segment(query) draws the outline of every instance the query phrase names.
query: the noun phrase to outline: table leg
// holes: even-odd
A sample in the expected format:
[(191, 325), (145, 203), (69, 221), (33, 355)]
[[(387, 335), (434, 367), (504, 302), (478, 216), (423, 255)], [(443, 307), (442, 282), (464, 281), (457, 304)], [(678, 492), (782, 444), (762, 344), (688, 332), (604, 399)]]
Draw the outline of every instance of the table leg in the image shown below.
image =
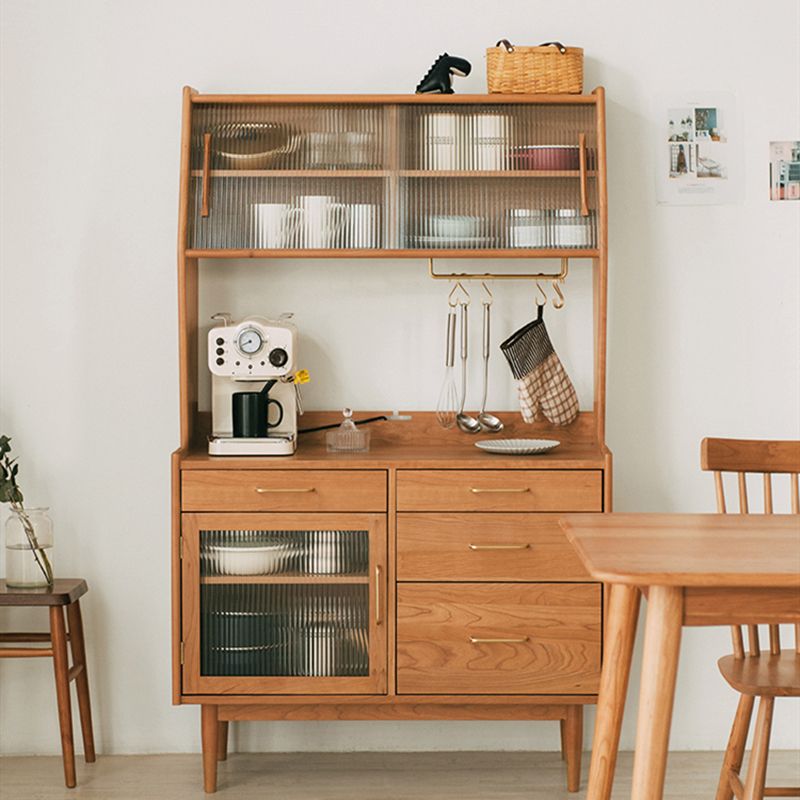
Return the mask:
[(214, 793), (217, 789), (217, 765), (219, 728), (218, 723), (218, 706), (211, 704), (202, 704), (201, 709), (201, 733), (203, 758), (204, 788), (206, 793)]
[(229, 721), (220, 721), (218, 724), (218, 735), (217, 758), (218, 761), (223, 761), (227, 760), (228, 746)]
[(60, 728), (63, 762), (66, 787), (71, 788), (76, 787), (76, 779), (71, 704), (69, 681), (69, 670), (66, 629), (63, 610), (61, 606), (56, 605), (49, 608), (50, 626), (59, 723)]
[(567, 787), (569, 792), (577, 792), (580, 787), (580, 778), (583, 735), (583, 705), (569, 705), (567, 709), (567, 716), (564, 727), (565, 737), (565, 756), (567, 771)]
[(639, 588), (620, 584), (610, 585), (607, 608), (606, 625), (604, 640), (603, 667), (601, 675), (587, 795), (587, 800), (609, 800), (612, 790), (631, 662), (640, 602)]
[(76, 677), (76, 689), (84, 748), (85, 761), (91, 763), (96, 761), (91, 711), (91, 707), (88, 680), (86, 654), (82, 619), (79, 600), (65, 607), (69, 624), (70, 644), (74, 665), (81, 668)]
[(684, 604), (682, 587), (653, 586), (649, 588), (645, 635), (631, 800), (658, 800), (662, 799), (680, 645)]

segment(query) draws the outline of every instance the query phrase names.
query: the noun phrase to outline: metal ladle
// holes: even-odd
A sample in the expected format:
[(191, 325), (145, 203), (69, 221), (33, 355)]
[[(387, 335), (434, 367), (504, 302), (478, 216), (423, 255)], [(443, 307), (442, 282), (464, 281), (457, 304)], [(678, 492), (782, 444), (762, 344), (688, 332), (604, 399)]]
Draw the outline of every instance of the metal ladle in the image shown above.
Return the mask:
[(503, 422), (496, 416), (485, 411), (488, 391), (488, 375), (490, 348), (490, 307), (493, 301), (492, 295), (487, 286), (483, 283), (482, 285), (487, 294), (489, 299), (483, 301), (483, 364), (484, 368), (483, 391), (481, 407), (477, 420), (481, 429), (486, 432), (495, 433), (502, 431), (504, 427)]
[(477, 434), (481, 429), (481, 425), (479, 421), (473, 417), (464, 413), (464, 408), (466, 397), (467, 364), (468, 325), (467, 320), (468, 314), (467, 309), (469, 301), (461, 302), (461, 365), (462, 369), (461, 382), (461, 394), (459, 412), (456, 417), (456, 423), (459, 429), (463, 432), (471, 434)]

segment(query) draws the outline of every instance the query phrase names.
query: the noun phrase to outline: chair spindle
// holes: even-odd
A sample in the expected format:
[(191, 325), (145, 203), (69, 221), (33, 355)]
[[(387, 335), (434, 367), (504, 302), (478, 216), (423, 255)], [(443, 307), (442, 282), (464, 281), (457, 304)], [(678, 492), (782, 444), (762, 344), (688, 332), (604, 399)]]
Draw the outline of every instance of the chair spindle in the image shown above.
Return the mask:
[(744, 658), (744, 646), (742, 630), (740, 626), (732, 626), (731, 628), (732, 644), (735, 658), (739, 659)]
[(747, 495), (746, 474), (743, 472), (739, 472), (738, 475), (739, 503), (739, 510), (740, 514), (749, 514), (749, 508)]
[(753, 656), (758, 656), (760, 653), (760, 647), (758, 625), (747, 625), (748, 633), (748, 638), (749, 644), (748, 651), (748, 655)]
[(726, 506), (722, 473), (719, 471), (715, 471), (714, 476), (716, 492), (717, 508), (718, 513), (726, 513)]
[(772, 490), (771, 473), (763, 473), (764, 487), (764, 513), (769, 514), (773, 514), (773, 501)]
[(773, 655), (780, 655), (781, 648), (780, 641), (780, 635), (779, 626), (776, 624), (771, 624), (769, 628), (770, 653)]

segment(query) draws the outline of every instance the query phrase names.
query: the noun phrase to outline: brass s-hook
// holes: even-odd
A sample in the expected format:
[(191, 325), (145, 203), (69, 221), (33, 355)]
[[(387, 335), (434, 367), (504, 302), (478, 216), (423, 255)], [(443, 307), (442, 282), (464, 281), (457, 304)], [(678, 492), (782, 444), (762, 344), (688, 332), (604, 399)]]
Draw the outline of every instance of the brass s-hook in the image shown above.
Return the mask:
[(487, 285), (485, 281), (481, 281), (481, 286), (486, 294), (486, 298), (482, 301), (483, 305), (491, 306), (493, 302), (493, 294)]
[(545, 306), (548, 301), (548, 297), (545, 291), (538, 280), (536, 282), (536, 286), (539, 297), (541, 299), (541, 303), (537, 297), (536, 306)]
[(555, 280), (552, 282), (553, 288), (558, 298), (557, 300), (554, 296), (552, 303), (554, 308), (559, 309), (563, 308), (565, 304), (565, 297), (562, 290), (560, 285), (560, 281)]

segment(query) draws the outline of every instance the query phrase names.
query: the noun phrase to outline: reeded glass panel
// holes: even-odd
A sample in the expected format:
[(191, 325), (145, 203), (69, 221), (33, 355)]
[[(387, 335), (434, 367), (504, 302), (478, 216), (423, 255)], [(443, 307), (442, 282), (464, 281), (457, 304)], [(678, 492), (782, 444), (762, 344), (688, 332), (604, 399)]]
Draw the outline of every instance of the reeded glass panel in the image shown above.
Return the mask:
[(207, 676), (246, 676), (325, 677), (369, 676), (369, 534), (363, 530), (261, 530), (200, 530), (201, 630), (201, 674)]
[(286, 176), (253, 175), (245, 176), (232, 172), (226, 175), (211, 177), (211, 209), (208, 217), (201, 217), (202, 193), (202, 177), (192, 177), (192, 248), (204, 249), (371, 249), (384, 247), (386, 218), (384, 213), (385, 185), (384, 178), (349, 178), (307, 177), (302, 173)]
[(401, 165), (404, 170), (487, 171), (493, 172), (502, 170), (575, 172), (579, 169), (577, 150), (581, 133), (585, 134), (589, 169), (593, 168), (596, 145), (595, 108), (593, 104), (573, 105), (535, 105), (475, 104), (461, 106), (427, 104), (400, 107), (400, 124), (403, 131)]
[(189, 243), (196, 249), (321, 250), (396, 249), (583, 249), (597, 247), (597, 148), (594, 104), (409, 104), (387, 105), (275, 104), (197, 105), (193, 112)]
[(203, 584), (201, 590), (201, 674), (205, 676), (277, 676), (296, 677), (367, 676), (369, 672), (368, 644), (369, 640), (368, 620), (369, 588), (366, 584)]
[[(596, 137), (593, 106), (523, 105), (497, 105), (479, 106), (430, 105), (405, 107), (401, 110), (403, 178), (400, 182), (400, 247), (414, 249), (556, 248), (557, 249), (595, 248), (597, 240)], [(590, 214), (581, 214), (580, 134), (585, 136), (586, 202)]]
[(201, 576), (234, 576), (285, 575), (299, 576), (338, 575), (367, 576), (369, 557), (367, 531), (336, 530), (290, 531), (270, 530), (203, 530), (200, 536)]
[[(383, 106), (345, 105), (198, 105), (193, 112), (190, 246), (203, 249), (359, 249), (384, 247), (385, 235), (385, 164), (387, 156)], [(203, 217), (203, 171), (206, 149), (209, 157), (210, 179), (207, 189), (208, 215)]]

